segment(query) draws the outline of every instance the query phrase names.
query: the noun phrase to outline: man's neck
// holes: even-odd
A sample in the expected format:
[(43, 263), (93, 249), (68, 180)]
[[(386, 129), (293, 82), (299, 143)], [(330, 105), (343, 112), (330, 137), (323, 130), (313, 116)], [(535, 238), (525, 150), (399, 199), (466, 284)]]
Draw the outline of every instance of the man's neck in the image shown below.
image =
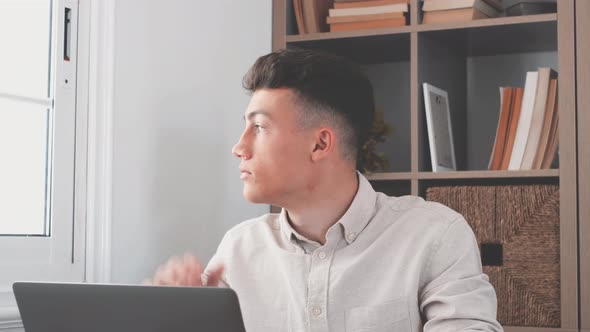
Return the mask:
[(326, 241), (326, 233), (346, 212), (350, 206), (358, 190), (359, 182), (357, 172), (350, 172), (343, 176), (324, 178), (320, 185), (313, 187), (303, 200), (293, 206), (285, 208), (287, 212), (288, 219), (293, 229), (303, 236), (309, 239), (317, 242), (323, 245)]

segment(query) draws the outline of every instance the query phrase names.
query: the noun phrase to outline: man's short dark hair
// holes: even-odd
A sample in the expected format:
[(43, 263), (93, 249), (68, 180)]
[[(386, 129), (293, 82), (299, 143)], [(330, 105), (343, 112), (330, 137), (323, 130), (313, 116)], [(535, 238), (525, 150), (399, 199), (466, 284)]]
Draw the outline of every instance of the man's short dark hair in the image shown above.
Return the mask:
[(317, 125), (321, 122), (327, 122), (334, 127), (342, 142), (343, 152), (346, 159), (356, 161), (359, 151), (367, 139), (373, 123), (374, 111), (373, 89), (371, 84), (359, 65), (343, 57), (317, 51), (302, 49), (282, 49), (260, 57), (255, 62), (243, 79), (243, 87), (252, 93), (260, 89), (267, 89), (288, 88), (293, 90), (297, 97), (296, 103), (300, 104), (303, 111), (299, 119), (300, 124), (305, 127)]

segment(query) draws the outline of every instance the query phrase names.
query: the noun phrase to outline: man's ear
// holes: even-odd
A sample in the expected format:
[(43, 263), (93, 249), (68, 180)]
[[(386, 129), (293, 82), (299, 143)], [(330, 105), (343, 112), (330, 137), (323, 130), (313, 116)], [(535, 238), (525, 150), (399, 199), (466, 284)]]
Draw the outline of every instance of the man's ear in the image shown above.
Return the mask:
[(335, 150), (336, 136), (334, 130), (330, 128), (324, 127), (320, 127), (315, 133), (315, 140), (313, 148), (311, 155), (312, 161), (319, 161), (325, 158)]

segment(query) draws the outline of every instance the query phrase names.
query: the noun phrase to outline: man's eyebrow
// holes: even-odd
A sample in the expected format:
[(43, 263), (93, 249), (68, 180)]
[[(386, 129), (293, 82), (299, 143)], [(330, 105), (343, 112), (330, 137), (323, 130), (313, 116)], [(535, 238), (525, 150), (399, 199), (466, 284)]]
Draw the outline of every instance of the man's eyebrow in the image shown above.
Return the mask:
[(271, 118), (270, 114), (267, 112), (263, 110), (254, 110), (256, 111), (248, 112), (244, 117), (243, 115), (244, 120), (248, 119), (249, 120), (258, 115), (266, 116), (267, 118)]

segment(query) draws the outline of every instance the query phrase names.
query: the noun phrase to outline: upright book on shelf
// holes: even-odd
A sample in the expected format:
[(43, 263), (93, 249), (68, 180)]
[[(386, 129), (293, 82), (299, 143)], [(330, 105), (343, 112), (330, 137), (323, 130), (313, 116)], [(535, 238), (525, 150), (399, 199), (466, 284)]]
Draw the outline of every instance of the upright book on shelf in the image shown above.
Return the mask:
[(527, 72), (525, 84), (521, 113), (519, 119), (513, 148), (508, 167), (509, 170), (520, 170), (523, 158), (527, 140), (530, 130), (532, 115), (533, 115), (534, 103), (537, 88), (538, 72), (536, 71)]
[(526, 146), (524, 151), (523, 158), (520, 168), (522, 170), (528, 170), (533, 169), (533, 165), (539, 144), (542, 129), (543, 129), (549, 91), (551, 79), (557, 77), (557, 73), (550, 68), (546, 67), (538, 68), (538, 78), (535, 98), (529, 133), (527, 139)]
[(313, 33), (324, 32), (329, 30), (327, 25), (326, 18), (328, 15), (328, 11), (332, 4), (332, 0), (301, 0), (301, 3), (303, 23), (305, 27), (304, 30), (308, 33)]
[(541, 135), (533, 164), (532, 169), (542, 169), (542, 165), (546, 154), (547, 148), (555, 137), (551, 137), (551, 131), (553, 124), (557, 122), (557, 79), (551, 79), (548, 94), (545, 114), (543, 122), (543, 127), (541, 131)]
[(303, 3), (302, 5), (303, 0), (292, 0), (293, 2), (293, 10), (296, 20), (299, 35), (300, 34), (304, 34), (308, 33), (306, 31), (304, 22), (303, 17)]
[(511, 158), (512, 152), (514, 148), (514, 143), (516, 138), (517, 128), (521, 116), (522, 104), (524, 89), (522, 88), (515, 88), (513, 93), (514, 97), (511, 103), (511, 112), (509, 120), (506, 143), (500, 167), (500, 170), (508, 170)]
[(502, 161), (502, 158), (506, 144), (510, 115), (514, 89), (509, 87), (500, 87), (501, 106), (499, 119), (496, 131), (496, 134), (488, 169), (493, 170), (500, 170), (500, 166)]
[[(558, 128), (559, 120), (559, 113), (557, 109), (555, 109), (553, 116), (552, 122), (549, 135), (549, 142), (544, 154), (543, 159), (541, 166), (541, 169), (549, 169), (554, 161), (558, 156), (559, 134)], [(557, 103), (555, 107), (557, 108)]]

